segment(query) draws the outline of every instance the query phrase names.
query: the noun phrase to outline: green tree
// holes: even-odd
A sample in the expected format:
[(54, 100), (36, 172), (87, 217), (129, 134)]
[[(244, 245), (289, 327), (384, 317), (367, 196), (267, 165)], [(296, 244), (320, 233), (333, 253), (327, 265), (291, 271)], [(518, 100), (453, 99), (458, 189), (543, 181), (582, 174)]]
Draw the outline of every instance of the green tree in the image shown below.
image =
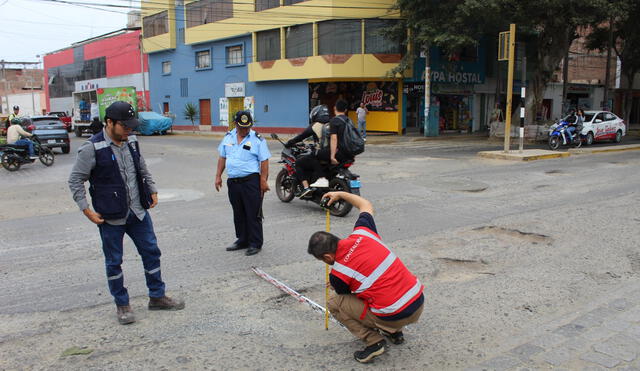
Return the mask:
[(609, 43), (609, 39), (610, 25), (612, 25), (613, 39), (612, 48), (615, 54), (621, 60), (621, 72), (627, 81), (627, 85), (622, 103), (623, 118), (629, 123), (631, 113), (633, 85), (635, 81), (636, 74), (640, 72), (640, 23), (638, 19), (640, 12), (640, 2), (637, 0), (613, 0), (605, 2), (605, 10), (604, 14), (609, 21), (603, 22), (594, 22), (592, 31), (587, 38), (587, 47), (594, 50), (606, 50)]
[(193, 132), (195, 132), (195, 121), (198, 117), (199, 114), (198, 109), (194, 104), (190, 103), (186, 103), (184, 109), (184, 117), (192, 122)]
[(516, 41), (524, 41), (526, 45), (530, 75), (528, 77), (531, 83), (530, 89), (532, 93), (527, 100), (528, 118), (534, 118), (542, 105), (544, 91), (574, 39), (578, 36), (576, 31), (578, 27), (593, 22), (602, 6), (602, 0), (550, 0), (528, 1), (498, 0), (397, 0), (394, 8), (399, 9), (404, 20), (401, 25), (409, 29), (410, 41), (419, 47), (426, 45), (436, 45), (452, 53), (465, 46), (478, 44), (483, 37), (488, 37), (495, 42), (498, 32), (507, 30), (510, 23), (517, 24)]

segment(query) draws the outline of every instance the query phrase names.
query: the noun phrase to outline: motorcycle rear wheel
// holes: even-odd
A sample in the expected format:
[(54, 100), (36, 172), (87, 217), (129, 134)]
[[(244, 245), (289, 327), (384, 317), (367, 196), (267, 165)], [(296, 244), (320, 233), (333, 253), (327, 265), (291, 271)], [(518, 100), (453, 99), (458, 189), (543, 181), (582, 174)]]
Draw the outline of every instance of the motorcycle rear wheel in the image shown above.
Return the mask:
[(53, 165), (55, 158), (53, 152), (50, 148), (42, 148), (40, 149), (39, 158), (40, 162), (46, 166), (50, 166)]
[(553, 136), (549, 138), (549, 148), (552, 150), (556, 150), (559, 148), (560, 144), (560, 140), (558, 136)]
[(573, 139), (573, 143), (572, 143), (574, 148), (580, 148), (582, 144), (582, 139), (580, 137)]
[(1, 159), (0, 157), (0, 161), (5, 169), (12, 172), (20, 169), (21, 165), (20, 161), (18, 160), (6, 153), (3, 153)]
[[(351, 210), (353, 206), (343, 200), (333, 203), (330, 208), (330, 213), (335, 216), (342, 217), (346, 216)], [(347, 182), (343, 179), (337, 178), (333, 178), (329, 183), (329, 188), (333, 191), (339, 191), (352, 192)]]
[(295, 196), (294, 192), (295, 190), (296, 182), (288, 177), (288, 172), (283, 168), (276, 177), (275, 185), (276, 189), (276, 193), (279, 199), (283, 202), (290, 202)]

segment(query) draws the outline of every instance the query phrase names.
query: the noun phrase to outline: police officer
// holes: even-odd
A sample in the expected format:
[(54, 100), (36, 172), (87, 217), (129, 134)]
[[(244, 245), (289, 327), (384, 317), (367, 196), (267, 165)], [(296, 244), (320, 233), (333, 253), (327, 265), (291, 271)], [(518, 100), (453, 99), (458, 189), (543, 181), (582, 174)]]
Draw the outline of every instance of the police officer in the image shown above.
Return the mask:
[(259, 253), (263, 244), (262, 211), (262, 201), (265, 192), (270, 191), (267, 183), (268, 175), (268, 160), (271, 156), (265, 139), (259, 134), (252, 130), (253, 120), (250, 111), (238, 111), (233, 118), (236, 128), (228, 132), (222, 140), (218, 148), (219, 156), (215, 181), (215, 190), (220, 191), (222, 184), (222, 174), (226, 167), (228, 177), (227, 182), (228, 194), (233, 210), (235, 230), (237, 240), (225, 250), (230, 251), (246, 249), (245, 255), (249, 256)]
[(13, 108), (13, 113), (10, 114), (7, 119), (5, 129), (8, 129), (12, 123), (13, 120), (19, 118), (19, 107), (18, 105), (14, 105)]
[[(117, 317), (120, 324), (130, 324), (136, 320), (129, 304), (129, 296), (125, 285), (121, 266), (123, 258), (123, 238), (126, 233), (133, 241), (142, 259), (149, 296), (148, 310), (179, 310), (185, 307), (184, 301), (171, 298), (165, 295), (165, 285), (161, 277), (160, 252), (150, 216), (146, 209), (156, 207), (158, 200), (155, 185), (143, 158), (136, 137), (130, 132), (139, 125), (133, 108), (128, 102), (118, 101), (106, 108), (104, 130), (94, 135), (79, 148), (77, 158), (68, 181), (73, 198), (86, 217), (92, 222), (98, 225), (105, 261), (108, 285), (117, 307)], [(89, 179), (93, 210), (89, 207), (84, 184)]]

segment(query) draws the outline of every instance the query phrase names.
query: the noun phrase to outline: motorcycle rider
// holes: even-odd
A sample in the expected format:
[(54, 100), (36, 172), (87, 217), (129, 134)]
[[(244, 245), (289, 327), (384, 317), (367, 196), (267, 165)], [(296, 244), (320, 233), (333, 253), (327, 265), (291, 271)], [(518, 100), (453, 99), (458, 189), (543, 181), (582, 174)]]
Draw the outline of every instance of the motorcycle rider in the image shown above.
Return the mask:
[(27, 147), (30, 160), (39, 158), (35, 154), (34, 145), (32, 141), (25, 138), (29, 138), (34, 135), (24, 130), (21, 126), (21, 119), (13, 118), (10, 123), (11, 124), (7, 132), (7, 143), (13, 145)]
[(575, 121), (571, 122), (567, 121), (567, 125), (565, 129), (566, 136), (562, 136), (565, 141), (563, 144), (572, 143), (574, 133), (580, 133), (582, 129), (584, 120), (584, 109), (579, 109), (574, 113)]
[(285, 143), (285, 147), (289, 148), (293, 147), (297, 143), (306, 139), (312, 137), (317, 146), (315, 152), (298, 158), (295, 164), (297, 182), (303, 187), (297, 197), (304, 198), (312, 192), (309, 182), (313, 175), (321, 171), (321, 167), (320, 162), (317, 156), (318, 151), (329, 147), (328, 130), (328, 124), (331, 118), (330, 113), (326, 105), (319, 105), (312, 108), (310, 112), (310, 125), (300, 134)]

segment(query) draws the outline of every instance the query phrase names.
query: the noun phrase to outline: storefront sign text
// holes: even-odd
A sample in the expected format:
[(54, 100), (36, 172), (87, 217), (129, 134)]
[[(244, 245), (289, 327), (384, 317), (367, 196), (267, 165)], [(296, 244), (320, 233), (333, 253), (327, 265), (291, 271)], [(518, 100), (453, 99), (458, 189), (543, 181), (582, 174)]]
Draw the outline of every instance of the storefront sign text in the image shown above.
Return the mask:
[(225, 97), (244, 97), (245, 95), (245, 83), (243, 82), (240, 82), (236, 83), (226, 83), (225, 86)]

